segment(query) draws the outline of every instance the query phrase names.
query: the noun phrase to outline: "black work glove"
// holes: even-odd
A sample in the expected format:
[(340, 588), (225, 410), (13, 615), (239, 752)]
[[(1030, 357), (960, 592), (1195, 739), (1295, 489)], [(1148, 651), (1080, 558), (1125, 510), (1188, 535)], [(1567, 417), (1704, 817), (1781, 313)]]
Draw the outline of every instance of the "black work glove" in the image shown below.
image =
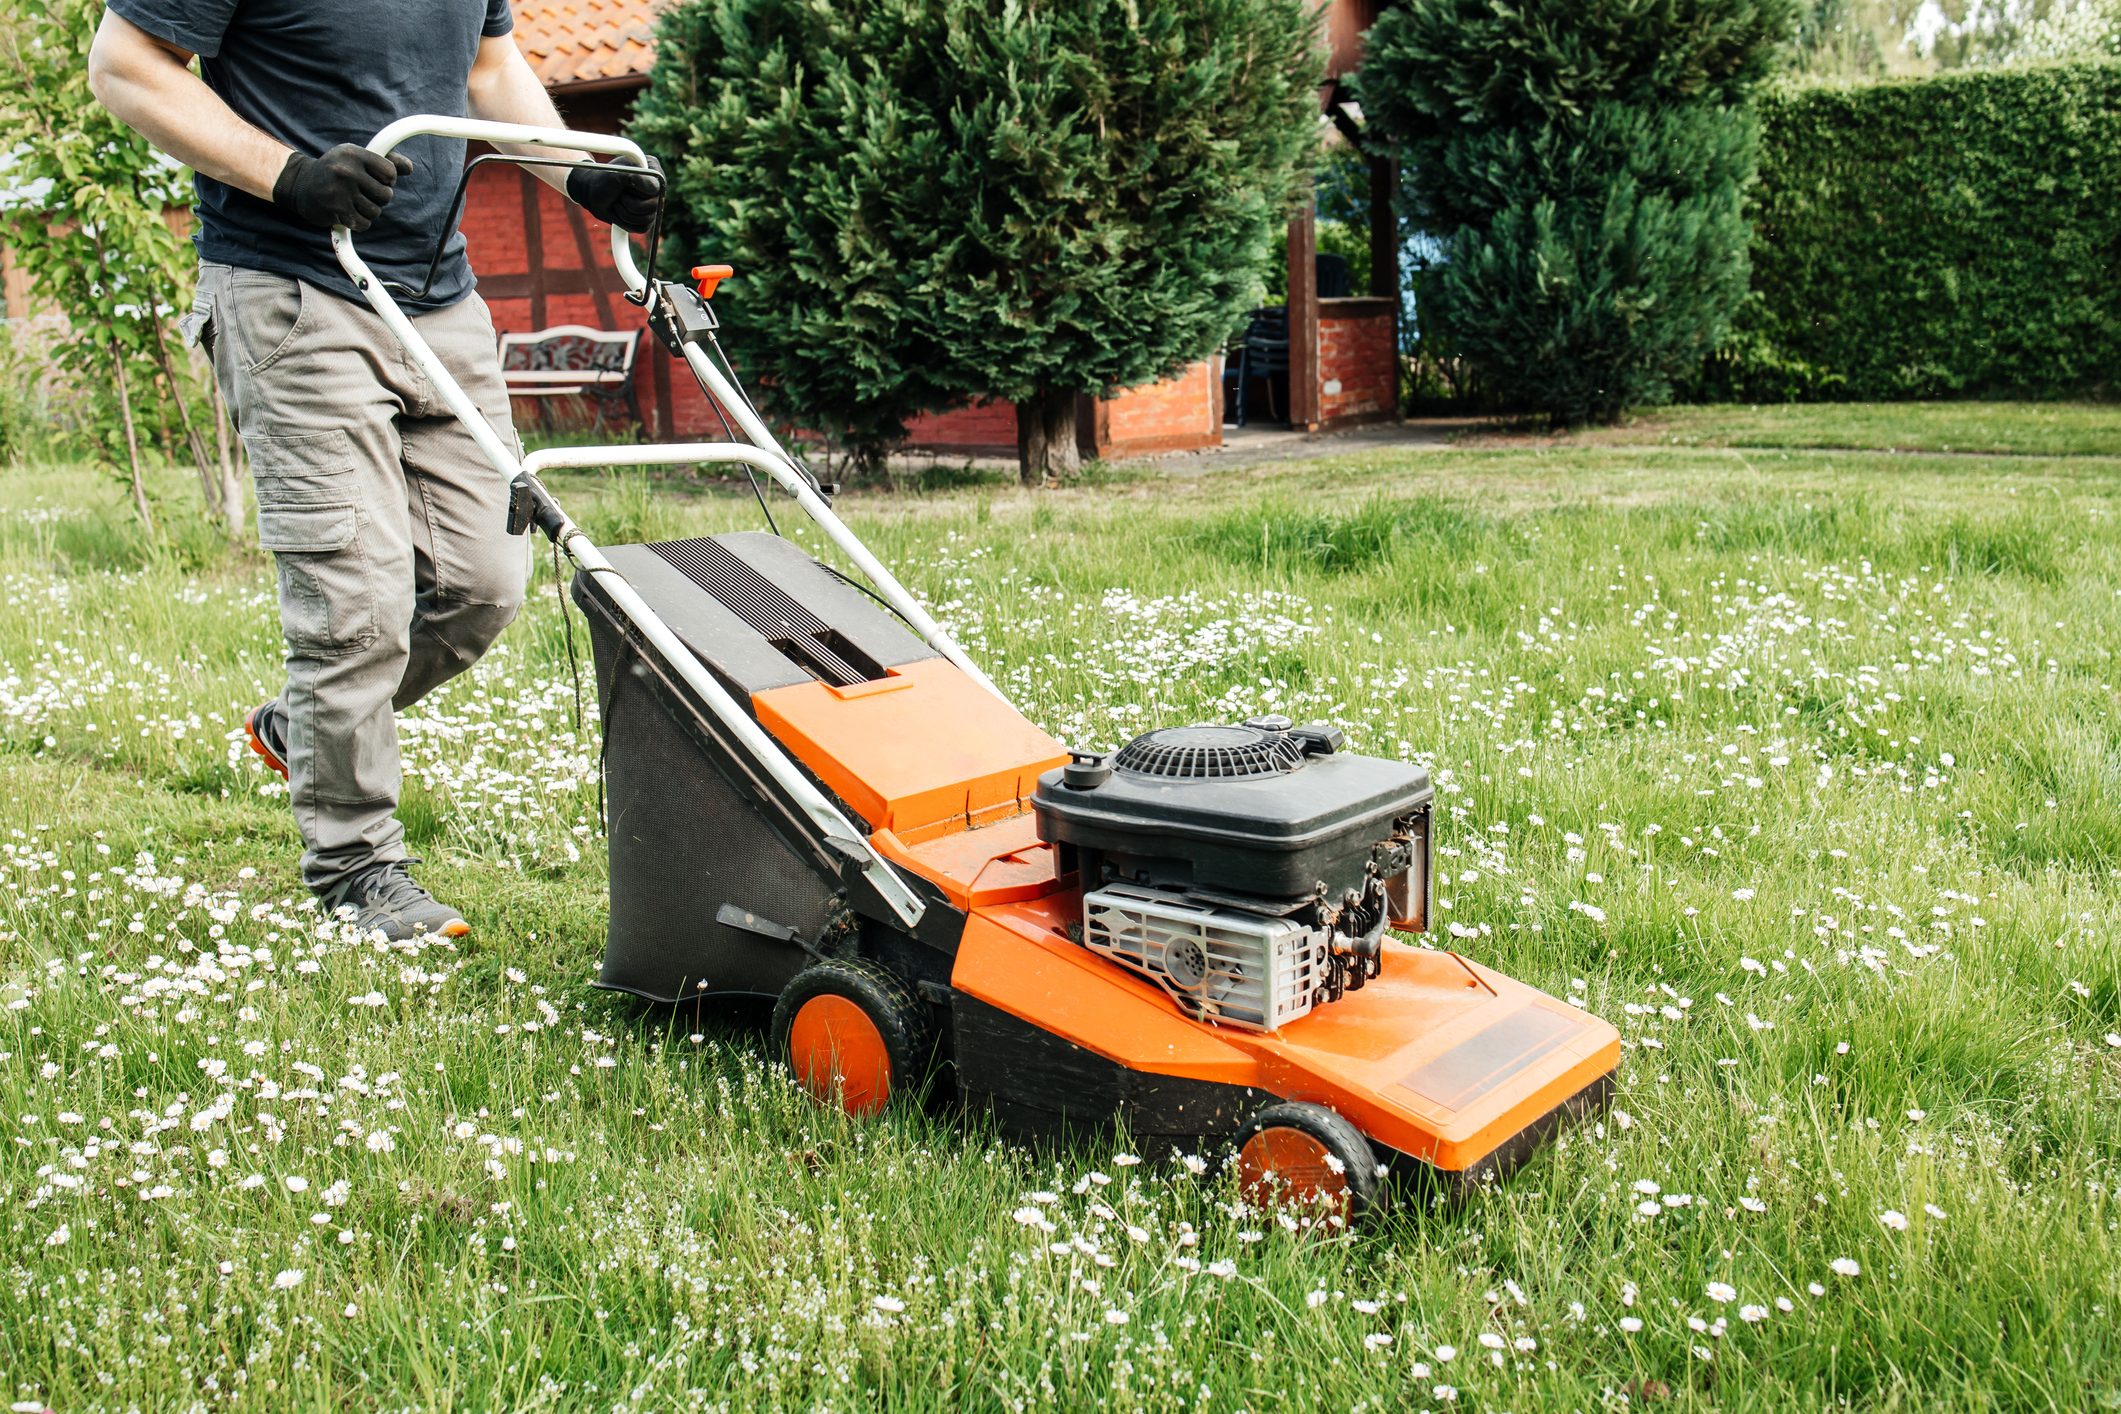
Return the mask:
[(326, 228), (343, 225), (356, 232), (365, 231), (391, 200), (396, 179), (413, 171), (413, 162), (403, 154), (379, 155), (351, 142), (332, 147), (317, 159), (297, 151), (291, 154), (273, 188), (272, 202), (293, 211), (305, 223)]
[[(653, 223), (661, 204), (663, 184), (641, 171), (616, 170), (606, 165), (576, 167), (569, 175), (566, 185), (566, 195), (597, 219), (637, 234), (646, 233)], [(660, 174), (660, 164), (650, 155), (646, 164)]]

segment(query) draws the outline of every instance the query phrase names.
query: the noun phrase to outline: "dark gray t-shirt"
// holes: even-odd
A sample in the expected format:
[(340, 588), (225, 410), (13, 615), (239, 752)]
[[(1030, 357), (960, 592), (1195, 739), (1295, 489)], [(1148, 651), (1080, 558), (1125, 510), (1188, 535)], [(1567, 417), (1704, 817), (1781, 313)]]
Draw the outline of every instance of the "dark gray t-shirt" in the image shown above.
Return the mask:
[[(109, 9), (149, 34), (201, 56), (203, 78), (233, 111), (265, 133), (313, 157), (345, 141), (364, 145), (389, 122), (413, 114), (465, 115), (468, 76), (482, 38), (508, 34), (514, 25), (508, 0), (109, 0)], [(196, 244), (203, 260), (295, 277), (354, 300), (360, 298), (331, 251), (328, 232), (300, 222), (290, 211), (199, 175)], [(415, 164), (378, 220), (355, 239), (356, 248), (377, 276), (418, 290), (463, 170), (465, 143), (424, 135), (396, 148)], [(474, 285), (461, 232), (453, 232), (431, 290), (423, 300), (400, 299), (414, 309), (438, 309), (461, 300)]]

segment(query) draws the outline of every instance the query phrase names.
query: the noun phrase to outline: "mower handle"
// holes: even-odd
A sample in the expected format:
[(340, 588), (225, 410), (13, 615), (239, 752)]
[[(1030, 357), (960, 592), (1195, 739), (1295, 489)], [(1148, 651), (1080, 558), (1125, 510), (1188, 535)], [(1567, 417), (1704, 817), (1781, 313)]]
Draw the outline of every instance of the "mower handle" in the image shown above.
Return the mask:
[[(444, 367), (394, 298), (357, 252), (349, 227), (333, 226), (329, 238), (338, 261), (364, 299), (411, 356), (490, 463), (506, 479), (512, 481), (522, 471), (517, 451), (499, 434)], [(368, 150), (386, 156), (410, 137), (429, 135), (493, 143), (513, 143), (568, 149), (624, 158), (644, 167), (647, 159), (639, 146), (626, 137), (422, 113), (401, 118), (386, 126), (366, 145)], [(611, 230), (612, 258), (631, 295), (642, 298), (648, 291), (648, 280), (635, 262), (628, 234), (616, 225)]]
[[(634, 141), (620, 136), (435, 115), (413, 115), (395, 121), (383, 128), (366, 146), (371, 151), (385, 157), (410, 137), (431, 135), (499, 145), (507, 143), (584, 151), (599, 155), (624, 158), (640, 168), (648, 166), (645, 153)], [(614, 225), (610, 232), (613, 261), (630, 294), (640, 296), (647, 287), (647, 279), (634, 260), (630, 239), (623, 229)], [(350, 234), (343, 226), (333, 228), (334, 245), (349, 253), (352, 249)]]

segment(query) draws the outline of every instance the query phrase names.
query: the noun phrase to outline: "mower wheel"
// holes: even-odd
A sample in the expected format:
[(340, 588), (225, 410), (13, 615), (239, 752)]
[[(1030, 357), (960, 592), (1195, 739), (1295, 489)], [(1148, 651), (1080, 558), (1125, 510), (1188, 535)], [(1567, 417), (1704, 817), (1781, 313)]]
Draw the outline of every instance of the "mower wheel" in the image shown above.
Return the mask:
[(1368, 1140), (1352, 1123), (1331, 1109), (1310, 1102), (1291, 1101), (1272, 1104), (1259, 1111), (1238, 1131), (1235, 1164), (1245, 1200), (1260, 1208), (1283, 1207), (1319, 1210), (1348, 1224), (1379, 1210), (1385, 1193), (1375, 1154)]
[(904, 985), (885, 969), (860, 959), (832, 959), (805, 968), (782, 990), (774, 1010), (772, 1031), (777, 1051), (786, 1059), (799, 1084), (818, 1101), (839, 1106), (850, 1116), (865, 1117), (880, 1111), (896, 1093), (914, 1086), (932, 1049), (932, 1025), (926, 1009)]

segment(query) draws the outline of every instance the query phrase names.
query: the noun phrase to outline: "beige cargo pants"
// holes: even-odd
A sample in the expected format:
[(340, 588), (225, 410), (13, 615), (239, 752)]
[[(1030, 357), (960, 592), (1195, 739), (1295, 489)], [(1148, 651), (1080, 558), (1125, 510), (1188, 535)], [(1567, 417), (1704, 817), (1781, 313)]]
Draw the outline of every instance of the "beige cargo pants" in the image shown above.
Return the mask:
[[(253, 468), (260, 546), (275, 555), (287, 682), (284, 691), (291, 798), (302, 839), (304, 882), (321, 894), (370, 864), (408, 858), (398, 807), (401, 767), (395, 715), (474, 663), (520, 609), (527, 577), (526, 540), (505, 534), (507, 485), (373, 311), (310, 285), (269, 273), (203, 264), (188, 335), (204, 341)], [(505, 441), (516, 446), (490, 315), (474, 293), (452, 307), (414, 317), (417, 328)]]

